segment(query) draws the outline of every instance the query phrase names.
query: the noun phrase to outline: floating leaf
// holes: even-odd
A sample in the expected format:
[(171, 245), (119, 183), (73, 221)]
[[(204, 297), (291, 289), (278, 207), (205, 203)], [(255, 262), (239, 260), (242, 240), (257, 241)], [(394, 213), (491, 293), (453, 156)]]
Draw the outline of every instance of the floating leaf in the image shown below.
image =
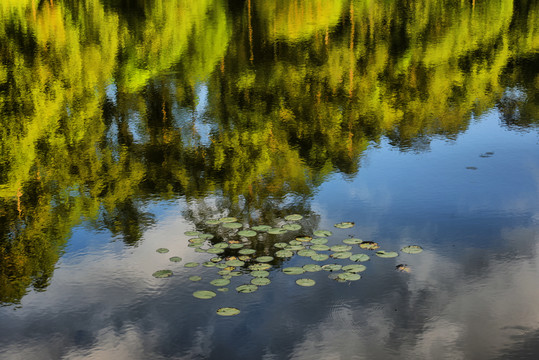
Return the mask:
[(205, 267), (215, 267), (216, 265), (216, 264), (210, 261), (207, 261), (201, 264)]
[(243, 226), (239, 223), (235, 222), (230, 222), (228, 223), (223, 223), (223, 227), (230, 229), (237, 229), (242, 227)]
[(223, 292), (227, 292), (230, 290), (227, 288), (218, 288), (217, 291)]
[(285, 220), (290, 221), (297, 221), (302, 219), (303, 217), (302, 215), (296, 214), (293, 214), (285, 216)]
[(316, 251), (308, 249), (302, 249), (304, 250), (299, 250), (297, 253), (299, 256), (310, 257), (313, 255), (317, 254)]
[(294, 251), (299, 251), (305, 249), (305, 247), (301, 245), (288, 245), (285, 249), (285, 250)]
[(359, 262), (364, 262), (369, 260), (370, 258), (368, 255), (364, 254), (354, 254), (350, 256), (350, 260), (352, 261)]
[(417, 254), (422, 252), (423, 250), (421, 246), (417, 245), (409, 245), (411, 246), (407, 246), (401, 249), (402, 252), (410, 254)]
[(302, 274), (306, 271), (303, 268), (299, 267), (286, 267), (288, 268), (283, 268), (282, 270), (285, 274), (292, 275), (297, 275)]
[(343, 252), (337, 252), (330, 255), (332, 258), (337, 259), (344, 259), (349, 258), (352, 254), (351, 252), (347, 251)]
[(218, 263), (217, 265), (216, 263), (216, 268), (223, 269), (227, 268), (227, 265), (223, 263)]
[(225, 262), (227, 266), (231, 266), (236, 267), (245, 265), (245, 261), (244, 263), (243, 261), (236, 259), (232, 260), (229, 260)]
[(341, 269), (342, 267), (342, 265), (336, 264), (327, 264), (322, 266), (322, 269), (326, 271), (337, 271)]
[(194, 238), (187, 240), (192, 244), (202, 244), (206, 241), (204, 239), (200, 238)]
[(203, 253), (207, 252), (207, 249), (197, 248), (196, 247), (195, 252), (199, 253)]
[(293, 252), (289, 250), (280, 250), (276, 252), (275, 255), (277, 257), (283, 258), (284, 257), (291, 257), (293, 256)]
[(246, 285), (241, 285), (237, 287), (236, 288), (237, 291), (241, 293), (251, 293), (257, 290), (258, 288), (258, 286), (251, 284), (244, 284)]
[(302, 228), (301, 225), (297, 224), (284, 224), (282, 228), (289, 231), (296, 231), (301, 229)]
[(334, 225), (336, 227), (342, 229), (347, 229), (352, 227), (356, 224), (353, 222), (342, 222)]
[(361, 239), (355, 238), (349, 238), (344, 240), (343, 239), (343, 243), (351, 245), (358, 244), (362, 243), (363, 241)]
[(251, 280), (251, 284), (259, 286), (262, 286), (267, 285), (271, 283), (271, 280), (265, 277), (256, 277)]
[(158, 248), (156, 251), (156, 252), (161, 253), (168, 253), (169, 251), (169, 249), (165, 248)]
[(347, 265), (342, 267), (342, 270), (346, 272), (357, 273), (361, 272), (365, 270), (366, 270), (366, 266), (365, 266), (361, 264), (350, 264), (352, 265)]
[(204, 234), (200, 234), (199, 237), (200, 238), (205, 240), (209, 240), (214, 238), (214, 235), (205, 233)]
[(184, 235), (189, 236), (197, 236), (201, 234), (200, 232), (196, 231), (188, 231), (184, 232)]
[(181, 262), (182, 258), (177, 256), (172, 256), (174, 257), (170, 257), (169, 260), (172, 262)]
[(326, 251), (330, 250), (330, 247), (326, 245), (318, 244), (314, 244), (316, 245), (311, 245), (310, 249), (316, 251)]
[[(231, 316), (238, 315), (240, 312), (240, 310), (236, 308), (230, 307), (222, 307), (224, 308), (219, 308), (216, 312), (218, 315), (223, 316)], [(219, 289), (217, 290), (222, 290), (220, 289)]]
[(153, 277), (158, 278), (165, 278), (169, 277), (173, 275), (173, 272), (170, 270), (158, 270), (152, 274)]
[(253, 226), (252, 229), (253, 230), (260, 232), (266, 232), (272, 228), (271, 226), (265, 225), (259, 225), (257, 226)]
[(308, 236), (304, 236), (300, 237), (296, 237), (295, 240), (301, 242), (310, 242), (312, 239), (312, 237)]
[(240, 276), (242, 275), (242, 272), (236, 271), (232, 271), (228, 274), (233, 277)]
[(315, 261), (324, 261), (328, 259), (329, 257), (329, 255), (325, 254), (316, 254), (311, 256), (311, 259)]
[(238, 253), (244, 255), (248, 255), (256, 253), (256, 250), (247, 248), (246, 249), (242, 249), (238, 251)]
[(200, 299), (210, 299), (216, 296), (216, 293), (212, 291), (205, 290), (201, 290), (193, 293), (193, 296)]
[(271, 268), (271, 265), (266, 263), (259, 263), (255, 264), (249, 265), (249, 269), (253, 271), (260, 270), (266, 270)]
[(361, 275), (354, 273), (349, 272), (345, 272), (338, 275), (337, 279), (340, 279), (346, 281), (355, 281), (361, 279)]
[(223, 269), (224, 270), (230, 271), (235, 270), (235, 267), (233, 266), (228, 266)]
[(238, 256), (238, 259), (242, 261), (247, 261), (251, 259), (252, 258), (248, 255), (242, 255)]
[(303, 279), (298, 279), (296, 280), (296, 284), (302, 286), (307, 287), (314, 286), (316, 282), (314, 280), (305, 278), (301, 278)]
[(222, 217), (224, 218), (220, 218), (219, 221), (223, 223), (233, 223), (238, 221), (238, 219), (234, 217)]
[(212, 262), (217, 263), (223, 260), (221, 257), (214, 257), (209, 260)]
[(224, 249), (220, 248), (210, 248), (205, 252), (212, 254), (220, 254), (224, 252)]
[(297, 240), (291, 240), (289, 243), (289, 245), (299, 245), (303, 246), (302, 242), (301, 242)]
[(223, 270), (218, 271), (218, 274), (222, 276), (225, 276), (230, 274), (231, 272), (231, 270), (227, 270), (223, 269)]
[(217, 248), (224, 249), (229, 247), (229, 244), (225, 242), (221, 242), (214, 244), (213, 247)]
[(352, 246), (348, 245), (334, 245), (336, 246), (332, 246), (330, 250), (334, 252), (343, 252), (350, 251), (352, 248)]
[(277, 248), (281, 248), (282, 249), (288, 246), (288, 244), (283, 242), (277, 242), (279, 243), (275, 243), (273, 246)]
[(409, 267), (405, 264), (400, 264), (396, 266), (396, 268), (398, 271), (410, 273), (411, 271), (410, 267)]
[(264, 263), (271, 262), (274, 258), (271, 256), (261, 256), (255, 259), (255, 260), (260, 263)]
[(189, 262), (185, 264), (184, 263), (184, 267), (188, 268), (192, 268), (196, 267), (200, 265), (198, 262)]
[(360, 247), (367, 250), (374, 250), (379, 248), (379, 247), (378, 243), (370, 241), (365, 241), (360, 244), (359, 243), (359, 248)]
[(250, 230), (242, 230), (238, 232), (238, 235), (246, 237), (252, 237), (257, 235), (256, 231)]
[(333, 233), (331, 231), (327, 230), (317, 230), (316, 232), (315, 230), (313, 234), (318, 237), (328, 237), (332, 235)]
[(324, 238), (315, 238), (311, 240), (312, 245), (313, 244), (320, 245), (326, 244), (328, 241), (328, 239)]
[(234, 244), (230, 244), (229, 247), (231, 249), (239, 249), (244, 247), (244, 244), (238, 243), (232, 243)]
[(268, 234), (277, 235), (281, 235), (286, 233), (287, 231), (286, 229), (280, 228), (272, 228), (267, 231)]
[(207, 220), (206, 219), (205, 224), (210, 225), (216, 225), (222, 223), (218, 220), (210, 219), (211, 220)]
[(222, 278), (218, 279), (215, 279), (211, 281), (210, 280), (210, 284), (218, 287), (226, 286), (226, 285), (230, 284), (230, 280)]
[(399, 256), (397, 252), (389, 251), (390, 252), (385, 251), (381, 250), (383, 251), (378, 251), (377, 250), (376, 255), (382, 258), (391, 258)]
[(254, 277), (267, 277), (269, 276), (269, 272), (264, 270), (255, 270), (250, 272), (250, 275)]
[(320, 265), (314, 264), (307, 264), (303, 266), (303, 269), (308, 272), (316, 272), (322, 270), (322, 267)]
[(189, 279), (191, 281), (198, 281), (202, 280), (202, 277), (197, 275), (192, 275), (194, 276), (190, 276)]

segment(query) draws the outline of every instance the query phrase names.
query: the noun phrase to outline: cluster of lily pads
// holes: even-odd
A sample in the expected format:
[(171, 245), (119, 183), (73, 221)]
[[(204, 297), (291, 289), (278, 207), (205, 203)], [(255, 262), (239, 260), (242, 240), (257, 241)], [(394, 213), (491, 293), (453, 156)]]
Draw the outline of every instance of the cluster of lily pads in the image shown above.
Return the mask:
[[(329, 277), (339, 282), (349, 282), (361, 279), (360, 273), (366, 270), (366, 266), (360, 263), (370, 260), (370, 256), (364, 253), (352, 253), (355, 246), (365, 250), (376, 251), (375, 255), (382, 258), (396, 258), (400, 253), (393, 251), (379, 250), (379, 244), (372, 241), (364, 241), (358, 238), (350, 237), (343, 240), (341, 244), (327, 246), (328, 238), (334, 234), (328, 230), (315, 230), (312, 235), (300, 235), (287, 242), (279, 242), (272, 244), (276, 249), (274, 256), (267, 255), (255, 256), (257, 251), (249, 247), (251, 238), (261, 234), (280, 235), (301, 230), (302, 226), (296, 222), (304, 218), (297, 213), (285, 217), (287, 223), (280, 227), (261, 225), (246, 228), (233, 217), (224, 217), (219, 219), (206, 221), (206, 225), (219, 226), (234, 232), (228, 236), (229, 240), (211, 244), (214, 235), (195, 231), (186, 231), (185, 235), (193, 237), (189, 240), (189, 246), (200, 252), (215, 255), (204, 263), (190, 262), (183, 264), (187, 268), (193, 268), (201, 265), (205, 267), (215, 267), (220, 277), (208, 282), (220, 292), (227, 292), (231, 277), (241, 276), (247, 273), (252, 277), (249, 283), (237, 286), (235, 290), (240, 293), (252, 293), (260, 287), (271, 283), (269, 270), (273, 267), (270, 263), (277, 258), (287, 259), (297, 256), (308, 258), (316, 262), (301, 266), (282, 267), (281, 271), (288, 275), (300, 275), (324, 270), (330, 272)], [(193, 296), (202, 299), (212, 299), (218, 294), (211, 290), (194, 291)], [(217, 315), (230, 316), (240, 314), (240, 309), (225, 307), (217, 310)], [(409, 245), (399, 251), (410, 254), (417, 254), (423, 251), (419, 245)], [(315, 280), (306, 277), (295, 280), (297, 285), (306, 287), (315, 286)], [(153, 277), (162, 278), (173, 276), (172, 270), (160, 270), (153, 273)], [(338, 229), (348, 229), (354, 226), (354, 222), (342, 222), (334, 225)], [(334, 263), (322, 263), (332, 259), (347, 259), (353, 263), (345, 265)], [(396, 269), (402, 271), (410, 271), (406, 264), (399, 264)], [(202, 281), (202, 276), (194, 275), (188, 278), (192, 281)], [(182, 262), (181, 257), (172, 256), (170, 262)], [(168, 248), (158, 248), (157, 253), (168, 253)], [(204, 244), (211, 247), (204, 248)]]

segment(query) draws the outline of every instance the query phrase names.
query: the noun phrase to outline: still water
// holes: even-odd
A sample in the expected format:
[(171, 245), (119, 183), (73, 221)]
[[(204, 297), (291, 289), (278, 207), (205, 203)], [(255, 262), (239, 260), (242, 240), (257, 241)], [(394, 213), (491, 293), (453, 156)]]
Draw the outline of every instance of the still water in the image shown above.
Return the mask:
[[(539, 352), (539, 5), (537, 1), (488, 0), (482, 1), (244, 0), (152, 0), (1, 0), (0, 15), (0, 359), (537, 359)], [(364, 265), (359, 280), (341, 269), (288, 274), (289, 268), (310, 264)], [(237, 286), (251, 284), (254, 264), (268, 264), (261, 284), (250, 293), (237, 292)], [(237, 217), (238, 229), (211, 223), (224, 217)], [(241, 313), (227, 318), (216, 313), (221, 307), (236, 307)], [(258, 225), (289, 229), (280, 235), (261, 231)], [(351, 238), (378, 243), (376, 251), (363, 248)], [(401, 250), (410, 244), (422, 247), (421, 254), (409, 254)], [(192, 296), (201, 289), (215, 292), (209, 300)], [(296, 279), (314, 279), (314, 286), (298, 286)], [(161, 269), (174, 273), (165, 279), (152, 276)], [(397, 257), (378, 257), (379, 250), (397, 253)], [(202, 240), (188, 231), (214, 235)], [(341, 222), (353, 222), (348, 229), (333, 226)], [(253, 251), (234, 263), (245, 248)], [(220, 278), (224, 285), (210, 284)]]

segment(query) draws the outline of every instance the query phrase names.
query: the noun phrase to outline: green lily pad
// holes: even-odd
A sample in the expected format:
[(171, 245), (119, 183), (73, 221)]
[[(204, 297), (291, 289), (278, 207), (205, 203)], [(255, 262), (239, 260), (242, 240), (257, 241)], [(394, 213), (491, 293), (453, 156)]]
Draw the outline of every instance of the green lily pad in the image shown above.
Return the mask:
[(231, 249), (240, 249), (244, 247), (244, 244), (240, 243), (232, 243), (234, 244), (230, 244), (229, 247)]
[(224, 218), (220, 218), (219, 221), (223, 223), (233, 223), (238, 221), (238, 219), (234, 217), (222, 217)]
[(240, 312), (240, 310), (236, 308), (230, 307), (222, 307), (224, 308), (219, 308), (216, 312), (218, 315), (223, 316), (234, 316), (239, 314)]
[(250, 255), (256, 253), (256, 250), (252, 249), (246, 248), (244, 249), (242, 249), (238, 251), (239, 254), (246, 255)]
[(200, 265), (198, 262), (189, 262), (184, 264), (184, 267), (188, 268), (192, 268), (196, 267)]
[(281, 248), (282, 249), (288, 246), (288, 244), (284, 242), (277, 242), (279, 243), (275, 243), (273, 246), (277, 248)]
[(333, 225), (337, 228), (344, 229), (352, 228), (355, 224), (352, 222), (343, 222)]
[(224, 275), (223, 274), (222, 279), (229, 280), (233, 277), (230, 275)]
[(225, 269), (218, 271), (218, 275), (225, 276), (230, 274), (231, 272), (231, 270), (228, 270)]
[(174, 257), (170, 257), (169, 260), (172, 262), (181, 262), (182, 258), (177, 256), (172, 256)]
[(255, 259), (255, 260), (260, 263), (264, 263), (271, 262), (274, 258), (271, 256), (261, 256)]
[(227, 292), (230, 290), (227, 288), (218, 288), (217, 291), (223, 292)]
[(370, 258), (368, 255), (364, 254), (354, 254), (350, 256), (350, 260), (357, 262), (364, 262), (369, 260)]
[(222, 287), (227, 285), (230, 284), (230, 280), (222, 278), (217, 278), (219, 279), (215, 279), (211, 281), (210, 280), (210, 284), (218, 287)]
[(308, 272), (316, 272), (322, 270), (322, 267), (320, 265), (314, 264), (307, 264), (303, 266), (303, 269)]
[(363, 240), (356, 238), (349, 238), (344, 240), (343, 239), (343, 243), (351, 245), (358, 244), (362, 243), (363, 241)]
[(242, 227), (242, 224), (235, 222), (229, 222), (227, 223), (223, 223), (223, 225), (222, 226), (229, 229), (237, 229)]
[(297, 224), (284, 224), (282, 228), (289, 231), (296, 231), (301, 229), (302, 228), (301, 225)]
[(271, 226), (265, 225), (256, 225), (258, 226), (253, 226), (251, 229), (258, 232), (266, 232), (272, 228)]
[(288, 250), (280, 250), (276, 252), (275, 255), (277, 257), (283, 258), (284, 257), (292, 257), (294, 253), (292, 251)]
[(285, 216), (285, 220), (290, 221), (297, 221), (302, 219), (303, 217), (302, 215), (296, 214), (293, 214)]
[(295, 251), (299, 251), (305, 249), (305, 247), (301, 245), (289, 245), (283, 250)]
[(342, 269), (343, 271), (353, 273), (358, 273), (363, 271), (366, 270), (366, 266), (365, 266), (361, 264), (351, 264), (349, 265), (343, 266)]
[(237, 259), (233, 259), (235, 260), (229, 260), (224, 263), (228, 266), (232, 266), (235, 267), (244, 266), (245, 264), (246, 263), (242, 261)]
[(327, 243), (328, 241), (328, 239), (324, 238), (315, 238), (311, 240), (311, 243), (317, 245), (322, 245)]
[(251, 256), (247, 255), (240, 255), (239, 254), (238, 259), (242, 261), (247, 261), (251, 259)]
[(286, 229), (282, 228), (272, 228), (267, 231), (268, 234), (277, 235), (281, 235), (286, 233), (287, 231)]
[(225, 242), (221, 242), (214, 244), (213, 247), (217, 248), (224, 249), (229, 247), (229, 244)]
[(337, 271), (342, 269), (342, 265), (336, 264), (327, 264), (322, 266), (322, 269), (326, 271)]
[(316, 282), (313, 280), (311, 279), (303, 278), (301, 279), (297, 279), (296, 282), (297, 285), (307, 287), (314, 286)]
[(232, 271), (228, 274), (232, 277), (241, 276), (242, 274), (242, 272), (238, 271)]
[(344, 252), (336, 252), (330, 255), (332, 258), (337, 259), (345, 259), (349, 258), (352, 254), (352, 252), (346, 251)]
[(215, 267), (216, 265), (216, 264), (210, 261), (207, 261), (201, 264), (205, 267)]
[(197, 248), (196, 247), (195, 252), (199, 253), (203, 253), (207, 252), (207, 249)]
[(223, 260), (221, 257), (213, 257), (209, 259), (211, 260), (209, 261), (216, 263), (217, 263)]
[(202, 277), (197, 275), (192, 275), (194, 276), (190, 276), (189, 279), (191, 281), (198, 281), (202, 280)]
[(315, 261), (324, 261), (328, 259), (329, 257), (329, 255), (325, 254), (316, 254), (311, 256), (311, 259)]
[(251, 293), (257, 290), (258, 288), (258, 286), (251, 284), (245, 284), (237, 287), (236, 288), (237, 291), (241, 293)]
[(228, 267), (225, 263), (218, 263), (217, 265), (216, 263), (216, 268), (220, 269), (224, 269)]
[(361, 279), (361, 275), (354, 273), (349, 272), (345, 272), (340, 274), (339, 274), (337, 278), (346, 281), (355, 281)]
[(205, 290), (201, 290), (193, 293), (193, 296), (200, 299), (210, 299), (216, 296), (216, 293), (212, 291)]
[(169, 249), (165, 248), (158, 248), (156, 251), (156, 252), (161, 253), (168, 253), (169, 251)]
[(421, 246), (417, 245), (412, 245), (404, 247), (401, 250), (402, 252), (410, 254), (417, 254), (422, 252), (423, 250)]
[(326, 245), (318, 244), (314, 244), (316, 245), (311, 245), (310, 249), (316, 251), (326, 251), (330, 250), (330, 247)]
[(254, 277), (268, 277), (270, 273), (268, 271), (262, 270), (255, 270), (250, 272), (250, 275)]
[(302, 249), (304, 250), (299, 250), (297, 253), (297, 255), (307, 257), (311, 257), (313, 255), (317, 254), (316, 251), (309, 249)]
[(219, 220), (211, 219), (210, 220), (206, 220), (205, 223), (205, 224), (210, 225), (217, 225), (221, 223)]
[(331, 231), (327, 230), (315, 230), (313, 234), (318, 237), (328, 237), (332, 235), (333, 233)]
[(262, 286), (267, 285), (271, 283), (271, 280), (265, 277), (256, 277), (251, 280), (251, 284), (259, 286)]
[(252, 237), (257, 235), (257, 232), (252, 230), (242, 230), (238, 232), (238, 235), (246, 237)]
[(201, 234), (199, 231), (186, 231), (185, 230), (184, 235), (189, 236), (197, 236)]
[(264, 263), (257, 263), (255, 264), (249, 265), (249, 267), (248, 268), (253, 271), (262, 270), (267, 270), (271, 268), (272, 267), (270, 264)]
[(308, 236), (304, 236), (300, 237), (296, 237), (295, 240), (301, 242), (310, 242), (312, 239), (312, 237)]
[(220, 254), (224, 252), (224, 249), (220, 248), (210, 248), (205, 252), (212, 254)]
[(375, 250), (379, 248), (379, 247), (378, 243), (370, 241), (365, 241), (358, 245), (363, 249), (370, 250)]
[(299, 245), (303, 246), (302, 242), (301, 242), (297, 240), (291, 240), (289, 243), (289, 245)]
[(204, 234), (200, 234), (198, 237), (205, 240), (209, 240), (214, 238), (214, 235), (205, 233)]
[(188, 242), (192, 244), (202, 244), (206, 241), (204, 239), (200, 238), (191, 238), (193, 239), (189, 239)]
[(291, 275), (297, 275), (302, 274), (306, 271), (303, 268), (299, 267), (286, 267), (288, 268), (283, 268), (282, 271), (283, 272), (286, 274)]
[(158, 278), (165, 278), (169, 277), (173, 275), (173, 272), (170, 270), (158, 270), (152, 274), (153, 277)]
[(352, 246), (348, 245), (334, 245), (336, 246), (332, 246), (330, 250), (334, 252), (343, 252), (350, 251), (352, 248)]
[(390, 252), (386, 251), (381, 250), (383, 251), (378, 251), (377, 250), (376, 255), (383, 258), (393, 258), (398, 256), (398, 254), (397, 252), (389, 251)]

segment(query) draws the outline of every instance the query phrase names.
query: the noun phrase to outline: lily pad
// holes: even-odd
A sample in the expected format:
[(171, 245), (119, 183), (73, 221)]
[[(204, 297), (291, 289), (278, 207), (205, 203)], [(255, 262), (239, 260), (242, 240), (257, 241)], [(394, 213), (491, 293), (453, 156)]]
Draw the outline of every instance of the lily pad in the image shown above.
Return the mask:
[(308, 272), (316, 272), (322, 270), (322, 267), (320, 265), (314, 264), (307, 264), (303, 266), (303, 269)]
[(210, 225), (217, 225), (221, 223), (219, 220), (213, 219), (209, 219), (211, 220), (207, 220), (206, 219), (205, 224)]
[(241, 293), (251, 293), (257, 290), (258, 288), (258, 286), (251, 284), (245, 284), (237, 287), (236, 288), (237, 291)]
[(337, 279), (339, 279), (347, 281), (355, 281), (361, 279), (361, 275), (354, 273), (349, 272), (345, 272), (338, 275)]
[(354, 254), (350, 256), (350, 260), (352, 261), (359, 262), (364, 262), (369, 260), (370, 258), (368, 255), (364, 254)]
[(327, 230), (315, 230), (313, 234), (318, 237), (328, 237), (332, 235), (333, 233), (331, 231)]
[(243, 226), (239, 223), (235, 222), (229, 222), (227, 223), (223, 223), (223, 227), (230, 229), (237, 229), (242, 227)]
[(313, 244), (320, 245), (326, 244), (328, 241), (328, 239), (324, 238), (315, 238), (311, 240), (312, 245)]
[(218, 274), (222, 276), (225, 276), (230, 274), (231, 272), (231, 270), (227, 270), (223, 269), (223, 270), (218, 271)]
[(292, 257), (294, 253), (292, 251), (288, 250), (280, 250), (276, 252), (275, 255), (277, 257), (283, 258), (284, 257)]
[(312, 237), (308, 236), (304, 236), (300, 237), (296, 237), (295, 240), (301, 242), (310, 242), (312, 239)]
[(217, 248), (224, 249), (229, 247), (229, 244), (225, 242), (221, 242), (214, 244), (213, 247)]
[(258, 226), (253, 226), (251, 229), (255, 231), (262, 232), (266, 232), (272, 228), (271, 226), (265, 225), (256, 225)]
[(211, 281), (210, 280), (210, 284), (218, 287), (222, 287), (227, 285), (230, 284), (230, 280), (221, 278), (219, 279), (215, 279)]
[(286, 267), (288, 268), (283, 268), (282, 270), (285, 274), (292, 275), (297, 275), (302, 274), (306, 271), (303, 268), (299, 267)]
[(242, 274), (242, 272), (238, 271), (232, 271), (228, 274), (232, 277), (241, 276)]
[(238, 256), (238, 259), (242, 261), (247, 261), (251, 259), (251, 256), (247, 255), (242, 255)]
[(158, 248), (156, 251), (156, 252), (161, 253), (168, 253), (169, 251), (169, 249), (165, 248)]
[(282, 228), (289, 231), (296, 231), (301, 229), (302, 228), (301, 225), (297, 224), (284, 224)]
[(209, 260), (212, 262), (217, 263), (223, 260), (221, 257), (213, 257)]
[(214, 235), (205, 233), (204, 234), (200, 234), (198, 237), (205, 240), (209, 240), (214, 238)]
[(246, 237), (252, 237), (257, 235), (257, 232), (252, 230), (242, 230), (238, 232), (238, 235)]
[(203, 253), (207, 252), (207, 249), (197, 248), (196, 247), (195, 252), (199, 253)]
[(224, 252), (224, 249), (220, 248), (210, 248), (205, 252), (212, 254), (220, 254)]
[(289, 245), (299, 245), (303, 246), (302, 242), (301, 242), (297, 240), (291, 240), (289, 243)]
[(200, 238), (191, 238), (193, 239), (189, 239), (188, 242), (192, 244), (202, 244), (206, 241), (204, 239)]
[(158, 278), (165, 278), (169, 277), (173, 275), (173, 272), (170, 270), (158, 270), (152, 274), (153, 277)]
[(174, 257), (170, 257), (169, 260), (172, 262), (181, 262), (182, 258), (177, 256), (172, 256)]
[(356, 238), (349, 238), (344, 240), (343, 239), (343, 243), (351, 245), (358, 244), (362, 243), (363, 241), (363, 240)]
[(223, 263), (218, 263), (217, 265), (216, 263), (216, 268), (220, 269), (224, 269), (227, 268), (227, 265)]
[(201, 264), (205, 267), (215, 267), (216, 265), (216, 264), (210, 261), (207, 261)]
[(184, 235), (189, 236), (197, 236), (201, 234), (199, 231), (186, 231), (185, 230)]
[(305, 278), (301, 278), (303, 279), (298, 279), (296, 280), (296, 284), (302, 286), (307, 287), (314, 286), (316, 282), (314, 280)]
[(229, 290), (229, 289), (225, 287), (226, 288), (218, 288), (217, 291), (224, 292), (228, 292)]
[(267, 231), (268, 234), (277, 235), (281, 235), (286, 233), (287, 231), (286, 229), (282, 228), (272, 228)]
[(251, 280), (251, 284), (259, 286), (262, 286), (267, 285), (271, 283), (271, 280), (265, 277), (256, 277)]
[(353, 222), (342, 222), (334, 225), (336, 227), (342, 229), (346, 229), (351, 228), (356, 224)]
[(329, 255), (325, 254), (316, 254), (311, 256), (311, 259), (315, 261), (324, 261), (328, 259), (329, 257)]
[(411, 268), (405, 264), (400, 264), (396, 266), (396, 270), (400, 271), (401, 272), (405, 272), (409, 273), (411, 272)]
[(188, 268), (192, 268), (196, 267), (200, 265), (198, 262), (189, 262), (184, 264), (184, 267)]
[(360, 244), (359, 243), (359, 248), (360, 247), (367, 250), (375, 250), (379, 248), (379, 247), (378, 243), (370, 241), (365, 241)]
[(236, 259), (232, 260), (229, 260), (225, 262), (227, 266), (231, 266), (236, 267), (245, 265), (245, 261), (244, 263), (243, 261)]
[[(240, 312), (240, 310), (236, 308), (230, 307), (222, 307), (224, 308), (219, 308), (216, 312), (218, 315), (223, 316), (234, 316), (239, 314)], [(220, 288), (219, 290), (221, 290)]]
[(223, 223), (231, 223), (236, 222), (239, 220), (235, 217), (222, 217), (224, 218), (220, 218), (219, 221)]
[(302, 215), (296, 214), (293, 214), (285, 216), (285, 220), (290, 221), (297, 221), (302, 219), (303, 217)]
[(342, 252), (336, 252), (330, 255), (332, 258), (337, 259), (345, 259), (349, 258), (352, 254), (352, 252), (346, 251)]
[(261, 256), (255, 259), (255, 260), (260, 263), (264, 263), (271, 262), (274, 258), (271, 256)]
[(262, 270), (255, 270), (250, 272), (250, 275), (254, 277), (268, 277), (270, 273), (268, 271)]
[(202, 280), (202, 277), (197, 275), (194, 275), (188, 278), (190, 279), (188, 280), (193, 281), (198, 281)]
[(417, 254), (422, 252), (423, 250), (421, 246), (417, 245), (409, 245), (411, 246), (407, 246), (401, 249), (402, 252), (410, 254)]
[(388, 251), (381, 250), (383, 251), (378, 251), (377, 250), (376, 255), (383, 258), (393, 258), (398, 256), (398, 252)]
[(201, 290), (193, 293), (193, 296), (200, 299), (210, 299), (216, 296), (216, 293), (212, 291), (205, 290)]
[(365, 266), (361, 264), (351, 264), (349, 265), (343, 266), (342, 269), (343, 271), (353, 273), (358, 273), (363, 271), (366, 270), (366, 266)]
[(276, 243), (273, 245), (274, 247), (283, 249), (288, 246), (288, 244), (284, 242), (280, 242)]
[(249, 267), (248, 268), (253, 271), (260, 270), (267, 270), (271, 268), (272, 267), (270, 264), (264, 263), (257, 263), (255, 264), (249, 265)]
[(316, 251), (308, 249), (302, 249), (304, 250), (299, 250), (297, 253), (299, 256), (310, 257), (313, 255), (317, 254)]
[(330, 250), (334, 252), (343, 252), (350, 251), (352, 248), (352, 246), (348, 245), (334, 245), (336, 246), (332, 246)]
[(326, 271), (337, 271), (342, 269), (342, 265), (336, 264), (327, 264), (322, 266), (322, 269)]
[(294, 251), (299, 251), (305, 249), (305, 247), (301, 245), (288, 245), (285, 249), (285, 250)]
[(242, 249), (238, 251), (239, 254), (246, 255), (250, 255), (256, 253), (256, 250), (252, 249), (246, 248), (244, 249)]
[(318, 244), (314, 244), (316, 245), (311, 245), (310, 249), (316, 251), (326, 251), (330, 250), (330, 247), (326, 245)]
[(233, 243), (235, 244), (230, 244), (229, 247), (231, 249), (240, 249), (244, 247), (244, 244), (240, 243)]

